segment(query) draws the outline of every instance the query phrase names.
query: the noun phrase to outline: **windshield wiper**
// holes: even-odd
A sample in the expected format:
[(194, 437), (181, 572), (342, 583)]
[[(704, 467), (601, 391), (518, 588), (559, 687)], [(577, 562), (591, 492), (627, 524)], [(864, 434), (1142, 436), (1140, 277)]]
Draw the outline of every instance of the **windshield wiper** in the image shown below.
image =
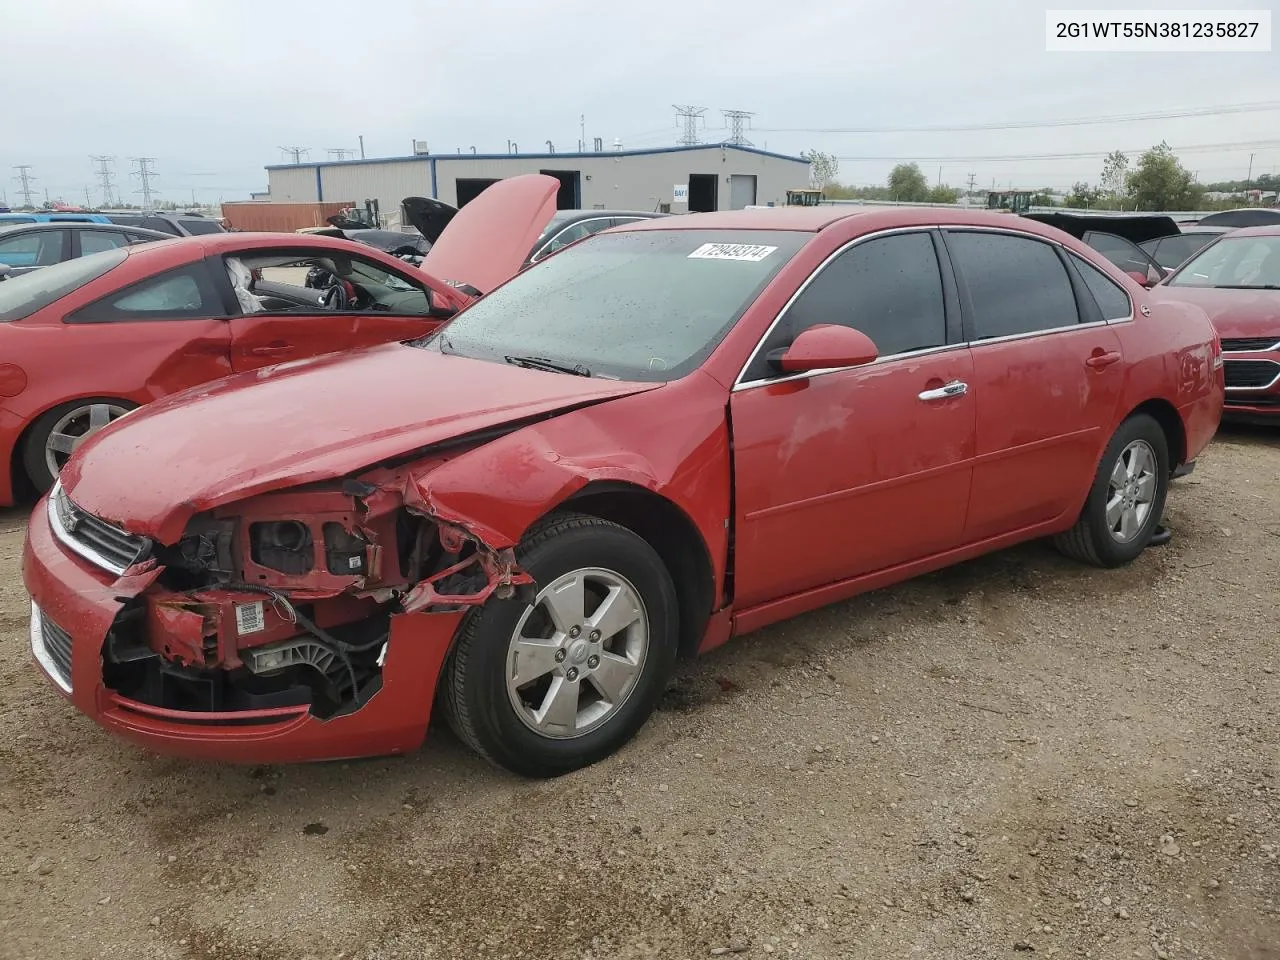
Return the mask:
[(546, 358), (519, 356), (505, 356), (504, 359), (507, 363), (525, 368), (564, 373), (579, 376), (592, 377), (590, 370), (581, 364), (567, 364), (557, 363)]

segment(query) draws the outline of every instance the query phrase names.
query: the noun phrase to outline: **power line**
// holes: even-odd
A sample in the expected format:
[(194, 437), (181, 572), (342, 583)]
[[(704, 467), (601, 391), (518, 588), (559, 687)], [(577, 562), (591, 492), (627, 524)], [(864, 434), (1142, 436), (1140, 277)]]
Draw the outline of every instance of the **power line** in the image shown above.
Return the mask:
[(32, 199), (33, 189), (31, 184), (38, 179), (30, 174), (31, 165), (19, 165), (12, 168), (19, 171), (17, 175), (13, 179), (17, 180), (20, 184), (18, 192), (22, 195), (24, 201), (23, 206), (27, 208), (33, 207)]
[(113, 187), (113, 179), (114, 175), (110, 167), (114, 163), (116, 158), (112, 156), (91, 155), (90, 160), (97, 164), (97, 173), (98, 181), (101, 187), (104, 207), (112, 205)]
[(1080, 126), (1172, 119), (1191, 117), (1272, 111), (1280, 109), (1280, 100), (1261, 102), (1117, 115), (1051, 120), (1017, 121), (955, 125), (951, 124), (939, 125), (872, 127), (863, 126), (811, 128), (805, 127), (779, 128), (756, 128), (761, 132), (791, 133), (856, 134), (948, 132), (985, 131)]
[(749, 127), (750, 119), (755, 113), (739, 110), (720, 110), (730, 129), (730, 134), (724, 143), (740, 146), (752, 146), (751, 142), (745, 138), (744, 125)]
[(133, 192), (142, 194), (142, 205), (144, 210), (150, 210), (152, 206), (153, 192), (151, 186), (151, 180), (157, 177), (156, 170), (150, 165), (156, 163), (156, 158), (138, 157), (130, 160), (139, 168), (130, 174), (139, 178), (140, 182), (140, 189)]
[[(903, 161), (928, 162), (1006, 162), (1083, 159), (1106, 157), (1112, 150), (1012, 155), (975, 155), (929, 156), (908, 155), (892, 156), (837, 156), (838, 161), (894, 162)], [(1262, 149), (1280, 147), (1280, 139), (1192, 145), (1170, 148), (1176, 153), (1217, 152), (1257, 148)], [(1137, 155), (1146, 151), (1149, 146), (1118, 151), (1127, 155)]]
[(282, 146), (278, 148), (284, 153), (293, 157), (293, 164), (300, 164), (302, 157), (310, 153), (310, 148), (296, 146), (290, 147)]
[(683, 127), (682, 135), (677, 139), (679, 144), (687, 146), (697, 145), (699, 141), (697, 122), (705, 112), (706, 108), (689, 105), (673, 105), (678, 118), (682, 121)]

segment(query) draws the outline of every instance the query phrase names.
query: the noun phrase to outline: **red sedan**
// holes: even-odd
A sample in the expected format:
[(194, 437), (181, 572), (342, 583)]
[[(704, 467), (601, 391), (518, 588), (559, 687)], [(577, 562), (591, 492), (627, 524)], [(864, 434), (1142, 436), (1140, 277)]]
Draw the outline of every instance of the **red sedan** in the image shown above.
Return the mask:
[(1224, 349), (1226, 393), (1224, 417), (1273, 423), (1280, 419), (1280, 226), (1238, 229), (1210, 243), (1152, 291), (1158, 299), (1194, 304), (1207, 312), (1215, 326)]
[[(520, 269), (528, 250), (554, 212), (557, 180), (538, 176), (513, 203), (511, 183), (497, 184), (456, 216), (427, 256), (434, 274), (469, 286), (445, 285), (393, 256), (351, 241), (298, 234), (224, 233), (111, 249), (0, 282), (0, 506), (13, 503), (17, 486), (47, 491), (68, 457), (93, 433), (134, 408), (174, 392), (231, 374), (336, 351), (421, 337), (471, 299), (470, 292), (495, 286)], [(473, 274), (458, 276), (449, 270), (476, 248), (485, 251)], [(494, 223), (501, 222), (505, 243), (493, 241)], [(322, 286), (306, 286), (309, 271)]]
[(1031, 538), (1053, 536), (1068, 555), (1105, 567), (1139, 556), (1159, 524), (1172, 471), (1195, 458), (1217, 429), (1224, 395), (1219, 348), (1203, 310), (1160, 302), (1083, 244), (1051, 228), (1008, 215), (913, 209), (846, 211), (828, 207), (678, 216), (605, 232), (571, 245), (477, 301), (429, 337), (232, 378), (149, 406), (83, 444), (31, 520), (24, 561), (34, 658), (66, 697), (108, 729), (157, 750), (220, 760), (272, 762), (406, 752), (422, 743), (437, 696), (463, 741), (522, 775), (555, 775), (608, 756), (639, 729), (660, 697), (674, 660), (787, 617)]

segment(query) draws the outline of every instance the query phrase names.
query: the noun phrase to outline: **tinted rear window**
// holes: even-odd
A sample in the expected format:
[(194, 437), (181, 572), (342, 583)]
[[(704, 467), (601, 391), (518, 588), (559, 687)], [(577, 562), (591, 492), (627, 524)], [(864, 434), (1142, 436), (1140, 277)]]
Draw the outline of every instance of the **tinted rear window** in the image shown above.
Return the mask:
[(118, 248), (75, 259), (0, 281), (0, 322), (20, 320), (47, 306), (82, 285), (103, 275), (123, 262), (127, 255), (125, 248)]
[(216, 221), (212, 220), (194, 219), (183, 218), (178, 222), (192, 235), (204, 235), (225, 232), (222, 226)]

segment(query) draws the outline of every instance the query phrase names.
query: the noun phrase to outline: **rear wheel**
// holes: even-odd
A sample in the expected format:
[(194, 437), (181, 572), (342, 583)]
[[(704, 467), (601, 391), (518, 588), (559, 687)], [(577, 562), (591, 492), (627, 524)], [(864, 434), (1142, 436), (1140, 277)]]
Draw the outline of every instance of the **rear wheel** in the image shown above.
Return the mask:
[(62, 467), (73, 452), (95, 433), (137, 406), (132, 403), (120, 399), (92, 398), (65, 403), (48, 411), (37, 419), (26, 439), (22, 452), (24, 470), (39, 494), (50, 489)]
[(584, 515), (563, 514), (538, 527), (517, 549), (519, 565), (535, 579), (537, 593), (532, 603), (492, 599), (469, 618), (450, 657), (443, 680), (446, 715), (459, 738), (492, 761), (524, 776), (556, 776), (598, 761), (624, 745), (646, 721), (660, 697), (675, 658), (678, 619), (674, 585), (659, 556), (645, 540), (617, 524)]
[(1103, 455), (1083, 510), (1075, 527), (1054, 539), (1058, 549), (1072, 558), (1101, 567), (1116, 567), (1131, 562), (1147, 547), (1163, 516), (1170, 474), (1167, 438), (1158, 422), (1147, 414), (1135, 414), (1124, 421), (1116, 432)]

